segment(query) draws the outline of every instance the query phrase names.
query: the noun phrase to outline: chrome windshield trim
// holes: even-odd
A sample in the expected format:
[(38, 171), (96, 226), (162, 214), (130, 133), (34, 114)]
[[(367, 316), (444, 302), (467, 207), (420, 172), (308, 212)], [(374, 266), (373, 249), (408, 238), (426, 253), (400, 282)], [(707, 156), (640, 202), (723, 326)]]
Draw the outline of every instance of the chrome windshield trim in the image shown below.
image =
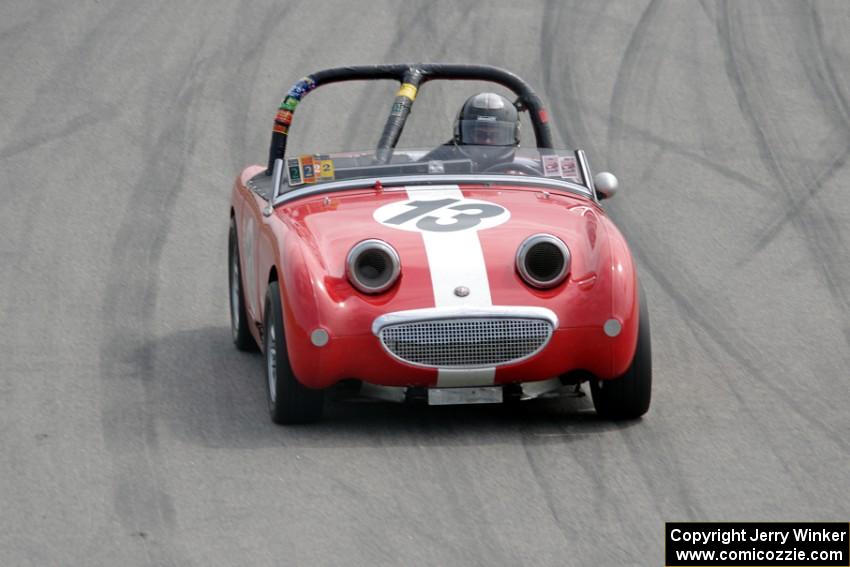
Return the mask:
[(512, 175), (445, 174), (446, 175), (395, 176), (357, 179), (322, 183), (281, 193), (274, 202), (275, 207), (293, 200), (335, 191), (358, 188), (367, 188), (375, 185), (378, 180), (383, 187), (398, 186), (439, 184), (452, 184), (497, 183), (560, 189), (584, 197), (593, 199), (594, 195), (588, 188), (569, 181), (550, 178)]
[(586, 182), (592, 193), (592, 197), (598, 204), (599, 200), (595, 187), (587, 157), (583, 150), (576, 150), (576, 153), (583, 178)]
[(372, 325), (372, 331), (375, 336), (379, 336), (382, 329), (391, 325), (428, 321), (435, 321), (451, 319), (478, 318), (523, 318), (544, 320), (550, 323), (553, 331), (558, 328), (559, 321), (557, 315), (552, 311), (546, 308), (529, 306), (503, 306), (481, 307), (454, 306), (452, 307), (438, 307), (399, 311), (385, 314), (376, 318)]

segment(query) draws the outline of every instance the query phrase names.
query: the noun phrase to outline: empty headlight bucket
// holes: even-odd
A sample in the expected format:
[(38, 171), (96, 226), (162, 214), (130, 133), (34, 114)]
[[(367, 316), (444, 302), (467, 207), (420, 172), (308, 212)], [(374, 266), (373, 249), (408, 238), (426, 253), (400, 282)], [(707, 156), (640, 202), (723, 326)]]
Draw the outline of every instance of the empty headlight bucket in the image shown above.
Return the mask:
[(516, 259), (517, 270), (524, 281), (529, 285), (537, 288), (546, 289), (554, 287), (562, 283), (569, 273), (571, 258), (569, 249), (563, 241), (553, 235), (545, 234), (536, 234), (525, 239), (518, 249)]
[(348, 254), (346, 262), (346, 273), (349, 280), (356, 289), (367, 294), (377, 294), (388, 290), (397, 280), (401, 272), (399, 256), (393, 247), (381, 240), (370, 239), (359, 242), (352, 247)]

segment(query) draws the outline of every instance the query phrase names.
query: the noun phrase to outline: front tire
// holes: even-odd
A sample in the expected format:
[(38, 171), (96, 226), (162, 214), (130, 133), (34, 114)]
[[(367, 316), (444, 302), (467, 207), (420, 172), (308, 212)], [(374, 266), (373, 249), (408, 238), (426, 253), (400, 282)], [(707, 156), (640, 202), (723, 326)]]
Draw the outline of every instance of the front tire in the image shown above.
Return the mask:
[(228, 266), (231, 325), (232, 339), (238, 349), (244, 351), (257, 351), (257, 345), (250, 331), (248, 319), (244, 301), (244, 296), (242, 284), (240, 259), (239, 252), (235, 219), (231, 218), (229, 238)]
[(642, 287), (639, 296), (640, 301), (638, 338), (635, 354), (631, 364), (625, 373), (617, 379), (603, 381), (590, 379), (593, 402), (598, 415), (607, 418), (617, 420), (635, 419), (645, 414), (650, 407), (652, 383), (652, 372), (650, 326), (647, 303)]
[(271, 420), (278, 424), (290, 424), (314, 422), (320, 419), (323, 411), (324, 390), (307, 388), (297, 379), (290, 366), (285, 337), (279, 284), (275, 281), (269, 284), (266, 296), (264, 324), (264, 348), (266, 360), (267, 396)]

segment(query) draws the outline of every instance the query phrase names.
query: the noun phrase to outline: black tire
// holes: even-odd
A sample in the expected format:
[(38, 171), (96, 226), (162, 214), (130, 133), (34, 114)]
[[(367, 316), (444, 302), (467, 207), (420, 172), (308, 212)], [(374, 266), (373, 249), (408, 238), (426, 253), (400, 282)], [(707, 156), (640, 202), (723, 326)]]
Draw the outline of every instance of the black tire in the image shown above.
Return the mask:
[(645, 414), (650, 407), (652, 384), (652, 371), (650, 325), (647, 303), (642, 287), (639, 296), (640, 305), (639, 312), (639, 325), (636, 351), (632, 363), (622, 376), (613, 380), (600, 381), (595, 379), (590, 379), (593, 402), (599, 416), (616, 420), (635, 419)]
[(314, 422), (321, 418), (324, 404), (324, 390), (307, 388), (295, 376), (290, 365), (287, 351), (283, 321), (281, 300), (278, 282), (269, 283), (266, 296), (264, 324), (264, 349), (266, 361), (266, 373), (267, 395), (269, 410), (272, 421), (278, 424), (290, 424)]
[(232, 340), (238, 349), (244, 351), (255, 351), (259, 348), (251, 333), (244, 301), (239, 252), (235, 219), (231, 218), (229, 238), (228, 272), (230, 307)]

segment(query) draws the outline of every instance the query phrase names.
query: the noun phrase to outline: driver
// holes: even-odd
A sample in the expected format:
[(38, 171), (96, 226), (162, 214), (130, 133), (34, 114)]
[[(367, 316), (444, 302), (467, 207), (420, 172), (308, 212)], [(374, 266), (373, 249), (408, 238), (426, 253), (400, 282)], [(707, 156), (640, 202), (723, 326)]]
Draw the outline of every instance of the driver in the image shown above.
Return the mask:
[(520, 126), (517, 108), (507, 98), (495, 93), (484, 92), (469, 97), (460, 108), (454, 124), (454, 136), (450, 142), (432, 151), (422, 159), (427, 160), (471, 159), (476, 165), (477, 171), (484, 171), (497, 164), (512, 162), (519, 143), (519, 132)]

